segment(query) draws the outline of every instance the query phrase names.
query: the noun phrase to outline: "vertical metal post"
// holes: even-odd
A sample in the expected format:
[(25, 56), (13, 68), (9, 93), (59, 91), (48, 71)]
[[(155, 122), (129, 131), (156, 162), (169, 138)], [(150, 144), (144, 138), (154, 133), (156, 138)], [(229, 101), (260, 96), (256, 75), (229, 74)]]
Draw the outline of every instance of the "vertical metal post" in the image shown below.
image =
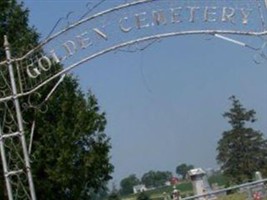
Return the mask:
[(4, 174), (6, 186), (8, 197), (9, 200), (13, 200), (12, 189), (10, 182), (10, 177), (8, 175), (8, 170), (6, 157), (5, 150), (4, 146), (3, 139), (2, 127), (0, 125), (0, 147), (2, 163)]
[(8, 40), (6, 34), (4, 37), (4, 43), (7, 61), (10, 78), (12, 91), (13, 96), (13, 100), (15, 107), (18, 125), (19, 130), (20, 134), (20, 139), (22, 146), (23, 153), (25, 164), (25, 168), (27, 176), (30, 189), (30, 193), (31, 197), (32, 200), (36, 200), (35, 190), (34, 187), (33, 180), (31, 172), (29, 157), (28, 150), (27, 152), (27, 148), (24, 131), (22, 117), (19, 102), (17, 95), (17, 89), (15, 81), (14, 73), (11, 59), (11, 55)]

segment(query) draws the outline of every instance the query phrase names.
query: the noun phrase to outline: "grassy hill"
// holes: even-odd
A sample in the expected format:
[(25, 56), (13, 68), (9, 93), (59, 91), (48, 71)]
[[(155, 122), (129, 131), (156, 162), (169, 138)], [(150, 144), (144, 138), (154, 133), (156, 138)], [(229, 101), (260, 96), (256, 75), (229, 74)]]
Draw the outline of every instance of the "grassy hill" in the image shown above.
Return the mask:
[[(163, 194), (165, 193), (169, 195), (171, 194), (174, 189), (173, 186), (164, 186), (162, 187), (147, 191), (146, 193), (154, 200), (163, 200)], [(193, 195), (193, 190), (192, 185), (190, 181), (185, 181), (183, 182), (182, 182), (175, 187), (177, 189), (180, 191), (182, 197), (191, 196)], [(215, 184), (220, 187), (222, 187), (226, 184), (227, 180), (223, 175), (219, 174), (214, 174), (216, 175), (211, 176), (208, 180), (210, 184)], [(122, 196), (122, 198), (124, 200), (136, 200), (138, 194), (130, 194), (132, 195)], [(228, 200), (231, 200), (231, 197), (229, 197), (230, 199)], [(227, 199), (223, 199), (221, 200), (225, 200)], [(239, 199), (234, 199), (237, 200)]]
[[(158, 200), (162, 200), (163, 194), (163, 193), (170, 194), (174, 190), (173, 186), (165, 186), (151, 190), (148, 190), (146, 193), (153, 199)], [(189, 196), (193, 195), (193, 190), (191, 182), (186, 181), (181, 183), (174, 188), (178, 189), (181, 192), (182, 196)], [(130, 194), (132, 195), (122, 196), (122, 199), (124, 200), (134, 200), (137, 198), (138, 194)]]

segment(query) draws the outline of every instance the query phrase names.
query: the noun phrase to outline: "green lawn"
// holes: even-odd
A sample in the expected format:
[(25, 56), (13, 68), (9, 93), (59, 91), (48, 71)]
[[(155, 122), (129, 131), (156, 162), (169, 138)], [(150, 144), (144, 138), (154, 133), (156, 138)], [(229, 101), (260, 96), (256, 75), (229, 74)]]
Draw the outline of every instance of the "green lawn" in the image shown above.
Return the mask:
[(211, 176), (208, 178), (208, 181), (210, 185), (211, 185), (215, 183), (217, 183), (218, 186), (224, 186), (226, 185), (228, 181), (226, 177), (221, 174), (216, 174)]
[[(153, 200), (163, 200), (163, 193), (172, 194), (170, 193), (174, 190), (173, 186), (166, 186), (152, 190), (146, 192)], [(195, 195), (193, 194), (193, 190), (191, 182), (187, 181), (185, 181), (176, 186), (176, 190), (177, 188), (181, 193), (182, 197)], [(210, 184), (217, 183), (218, 186), (223, 187), (227, 182), (226, 178), (219, 174), (218, 175), (214, 175), (208, 179), (208, 180)], [(243, 200), (247, 199), (246, 195), (245, 194), (235, 193), (234, 194), (230, 194), (226, 196), (219, 197), (218, 200)], [(134, 194), (133, 194), (131, 195), (130, 195), (122, 197), (122, 200), (136, 200), (138, 195)], [(267, 200), (267, 198), (266, 198), (262, 200)]]
[[(226, 196), (220, 197), (216, 200), (243, 200), (247, 199), (246, 195), (245, 194), (241, 194), (237, 193), (235, 194), (228, 195)], [(163, 198), (161, 197), (152, 196), (150, 197), (154, 200), (163, 200)], [(130, 197), (132, 198), (127, 198), (127, 200), (136, 200), (136, 197)], [(261, 199), (263, 200), (267, 200), (267, 198), (263, 198), (265, 199)]]
[[(169, 194), (174, 190), (173, 186), (163, 186), (163, 187), (152, 190), (147, 191), (146, 193), (152, 198), (156, 200), (160, 200), (163, 198), (161, 198), (164, 192), (168, 194)], [(193, 195), (193, 191), (191, 182), (183, 182), (176, 186), (176, 190), (177, 188), (181, 193), (184, 196), (189, 195)], [(131, 195), (123, 196), (122, 199), (129, 200), (133, 199), (133, 200), (137, 198), (138, 195), (134, 194)]]
[[(244, 194), (231, 194), (233, 195), (229, 195), (222, 197), (218, 198), (218, 200), (246, 200), (247, 198), (248, 197)], [(263, 198), (265, 199), (261, 199), (263, 200), (267, 200), (267, 198)]]

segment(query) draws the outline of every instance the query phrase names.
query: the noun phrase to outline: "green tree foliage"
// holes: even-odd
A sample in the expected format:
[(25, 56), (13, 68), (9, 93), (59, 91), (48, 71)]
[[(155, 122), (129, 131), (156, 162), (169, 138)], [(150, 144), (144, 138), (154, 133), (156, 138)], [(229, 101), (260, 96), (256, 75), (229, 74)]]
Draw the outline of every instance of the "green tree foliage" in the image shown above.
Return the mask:
[(168, 171), (153, 171), (151, 170), (143, 175), (141, 179), (142, 183), (146, 185), (146, 187), (150, 188), (151, 187), (157, 187), (164, 186), (165, 182), (170, 180), (172, 176), (172, 173)]
[(109, 194), (107, 199), (110, 200), (120, 200), (121, 198), (120, 199), (120, 194), (117, 188), (116, 187), (115, 183), (112, 184), (112, 189), (110, 193), (111, 194)]
[[(12, 53), (14, 57), (18, 57), (24, 54), (30, 49), (28, 44), (30, 40), (32, 45), (36, 45), (38, 40), (38, 35), (33, 28), (28, 26), (28, 19), (29, 11), (26, 9), (22, 9), (23, 5), (18, 3), (14, 0), (0, 0), (0, 11), (1, 9), (0, 16), (0, 61), (4, 61), (6, 57), (3, 43), (4, 45), (4, 35), (8, 35), (9, 43), (13, 46)], [(2, 167), (0, 167), (0, 199), (7, 199), (6, 194), (4, 178), (2, 170)], [(1, 90), (0, 97), (4, 97), (3, 96), (4, 81), (6, 81), (2, 76), (7, 76), (7, 70), (1, 66), (1, 73), (0, 80)], [(0, 105), (0, 120), (2, 126), (2, 117), (4, 104), (2, 102)], [(10, 90), (8, 93), (10, 94)], [(1, 166), (2, 164), (0, 160)], [(2, 128), (5, 129), (5, 127)]]
[(151, 200), (151, 199), (147, 193), (143, 192), (142, 192), (137, 196), (137, 200)]
[(226, 118), (231, 126), (230, 130), (223, 132), (222, 137), (218, 142), (217, 152), (218, 150), (217, 160), (220, 165), (225, 175), (230, 178), (230, 181), (234, 183), (240, 183), (244, 181), (252, 179), (254, 171), (260, 171), (265, 172), (267, 161), (267, 141), (263, 137), (262, 133), (246, 126), (248, 123), (252, 123), (256, 121), (255, 116), (256, 112), (253, 110), (248, 110), (244, 108), (238, 99), (233, 95), (230, 99), (232, 103), (232, 106), (229, 111), (224, 113), (222, 117)]
[[(106, 200), (108, 196), (108, 188), (106, 187), (104, 187), (100, 189), (96, 192), (93, 190), (89, 192), (90, 194), (90, 200), (104, 200), (104, 199)], [(87, 200), (89, 198), (88, 196)]]
[(135, 174), (133, 174), (121, 180), (120, 185), (121, 188), (120, 193), (123, 195), (127, 195), (133, 193), (133, 187), (136, 185), (140, 184), (140, 180), (137, 178)]
[[(24, 8), (22, 3), (18, 4), (15, 0), (0, 0), (0, 11), (1, 9), (0, 16), (0, 47), (2, 47), (4, 40), (4, 35), (8, 35), (8, 39), (12, 46), (12, 53), (13, 57), (18, 57), (23, 55), (33, 47), (37, 45), (39, 36), (35, 29), (35, 28), (29, 26), (28, 23), (29, 10)], [(1, 61), (5, 59), (5, 53), (4, 48), (0, 48), (0, 59)]]
[[(49, 99), (47, 112), (43, 113), (37, 112), (33, 109), (23, 112), (25, 123), (25, 131), (27, 138), (29, 135), (31, 122), (35, 119), (36, 124), (32, 153), (30, 156), (33, 175), (38, 199), (51, 200), (73, 200), (92, 199), (91, 194), (95, 194), (99, 190), (105, 190), (107, 181), (111, 179), (110, 175), (113, 170), (113, 166), (110, 163), (109, 151), (111, 147), (110, 140), (104, 132), (106, 124), (105, 113), (101, 112), (95, 96), (90, 92), (86, 95), (81, 91), (77, 80), (70, 75), (68, 75), (57, 89), (53, 96)], [(22, 3), (18, 3), (14, 0), (0, 0), (0, 45), (3, 44), (3, 40), (4, 34), (8, 35), (13, 57), (17, 57), (23, 55), (34, 46), (38, 45), (38, 34), (35, 29), (28, 25), (28, 19), (29, 11), (24, 7)], [(6, 199), (4, 180), (1, 170), (0, 183), (0, 199)], [(38, 91), (42, 94), (46, 95), (52, 89), (54, 82)], [(0, 60), (5, 60), (5, 54), (3, 50), (0, 46)], [(20, 99), (22, 104), (25, 99)]]
[(97, 189), (109, 180), (113, 168), (110, 164), (108, 155), (110, 147), (109, 140), (104, 133), (106, 122), (104, 113), (100, 113), (96, 98), (90, 92), (86, 97), (79, 91), (77, 82), (69, 76), (62, 84), (56, 93), (51, 99), (49, 103), (49, 110), (44, 114), (37, 115), (38, 122), (34, 137), (33, 162), (33, 173), (37, 180), (39, 177), (42, 181), (36, 181), (36, 187), (37, 193), (41, 194), (45, 191), (53, 194), (53, 198), (49, 197), (49, 199), (87, 199), (89, 191), (93, 188)]
[(215, 184), (217, 184), (219, 186), (226, 186), (228, 183), (227, 177), (224, 176), (221, 171), (218, 171), (212, 174), (213, 175), (208, 176), (208, 181), (210, 185)]
[(186, 179), (187, 172), (195, 167), (192, 165), (188, 165), (184, 163), (181, 164), (176, 167), (176, 174), (182, 177), (183, 180)]

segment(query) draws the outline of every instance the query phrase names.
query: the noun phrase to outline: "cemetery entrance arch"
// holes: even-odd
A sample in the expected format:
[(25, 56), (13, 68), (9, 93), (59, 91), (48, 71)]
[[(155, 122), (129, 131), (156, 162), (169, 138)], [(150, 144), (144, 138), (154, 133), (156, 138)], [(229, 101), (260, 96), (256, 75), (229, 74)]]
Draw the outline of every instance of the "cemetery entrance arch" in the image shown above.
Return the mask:
[[(36, 47), (32, 48), (28, 53), (18, 58), (11, 57), (12, 49), (9, 45), (7, 36), (5, 36), (5, 43), (6, 59), (0, 63), (0, 81), (2, 90), (0, 96), (0, 103), (6, 105), (6, 111), (12, 101), (14, 114), (8, 112), (12, 117), (12, 127), (16, 126), (16, 130), (12, 129), (5, 133), (0, 126), (0, 149), (9, 200), (14, 198), (14, 189), (19, 185), (12, 182), (12, 177), (23, 177), (28, 180), (27, 185), (20, 185), (25, 193), (25, 198), (35, 200), (36, 198), (29, 160), (29, 146), (26, 142), (24, 131), (23, 117), (21, 111), (20, 99), (38, 91), (41, 87), (58, 78), (58, 82), (47, 97), (51, 94), (69, 71), (84, 63), (108, 53), (120, 50), (130, 50), (137, 51), (165, 38), (187, 35), (203, 34), (213, 36), (254, 50), (256, 54), (255, 61), (259, 62), (267, 57), (265, 53), (266, 44), (267, 0), (244, 0), (240, 1), (218, 0), (205, 0), (201, 1), (195, 0), (131, 0), (100, 11), (87, 13), (74, 22), (68, 17), (61, 21), (56, 30)], [(9, 158), (5, 144), (5, 140), (18, 140), (22, 143), (19, 151), (22, 155), (18, 158), (21, 168), (13, 168), (14, 164), (9, 166)], [(262, 39), (262, 45), (259, 49), (245, 43), (247, 37), (258, 37)], [(6, 127), (6, 119), (1, 117), (1, 125)], [(54, 67), (58, 64), (65, 68)]]

